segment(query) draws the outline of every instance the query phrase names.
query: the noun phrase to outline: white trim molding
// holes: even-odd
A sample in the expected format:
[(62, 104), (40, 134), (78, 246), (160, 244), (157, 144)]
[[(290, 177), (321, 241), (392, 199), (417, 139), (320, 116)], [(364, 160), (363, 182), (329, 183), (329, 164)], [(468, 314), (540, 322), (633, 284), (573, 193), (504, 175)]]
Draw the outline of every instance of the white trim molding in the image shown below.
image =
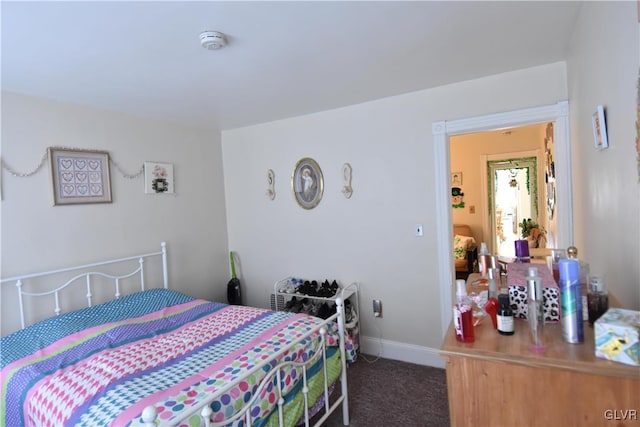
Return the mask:
[(383, 358), (439, 368), (445, 368), (445, 361), (440, 355), (440, 350), (428, 347), (386, 340), (364, 336), (360, 337), (361, 352), (367, 355), (377, 355)]
[(455, 273), (452, 254), (453, 248), (452, 219), (450, 205), (450, 163), (449, 136), (454, 135), (494, 130), (540, 123), (554, 122), (554, 132), (556, 173), (557, 210), (556, 214), (558, 230), (557, 247), (569, 247), (573, 241), (573, 215), (571, 165), (569, 116), (569, 105), (567, 100), (554, 104), (506, 112), (449, 121), (439, 121), (432, 124), (434, 144), (434, 165), (436, 188), (436, 208), (438, 251), (442, 336), (446, 335), (452, 316), (453, 286), (455, 279)]

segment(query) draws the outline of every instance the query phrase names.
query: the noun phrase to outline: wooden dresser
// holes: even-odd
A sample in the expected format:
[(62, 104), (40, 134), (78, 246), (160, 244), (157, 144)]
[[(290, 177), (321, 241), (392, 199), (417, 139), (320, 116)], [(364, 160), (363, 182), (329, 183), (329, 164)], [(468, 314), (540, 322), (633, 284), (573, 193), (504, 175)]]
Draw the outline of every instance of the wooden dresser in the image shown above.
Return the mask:
[(446, 369), (451, 425), (480, 427), (491, 426), (543, 426), (640, 426), (640, 368), (594, 357), (594, 329), (585, 322), (585, 341), (581, 344), (568, 344), (562, 340), (560, 323), (546, 324), (547, 350), (542, 356), (529, 351), (528, 325), (526, 320), (516, 319), (514, 336), (502, 336), (494, 328), (487, 317), (475, 330), (475, 343), (465, 344), (456, 341), (451, 324), (441, 347), (441, 356), (446, 360)]

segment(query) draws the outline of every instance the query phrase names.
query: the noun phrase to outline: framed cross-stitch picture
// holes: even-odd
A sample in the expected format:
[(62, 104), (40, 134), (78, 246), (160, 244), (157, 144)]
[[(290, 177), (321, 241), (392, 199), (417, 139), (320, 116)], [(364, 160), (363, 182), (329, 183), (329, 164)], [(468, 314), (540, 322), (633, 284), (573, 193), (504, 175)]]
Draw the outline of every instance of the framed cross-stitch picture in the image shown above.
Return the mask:
[(53, 199), (54, 205), (82, 204), (93, 203), (111, 203), (112, 199), (110, 183), (110, 162), (108, 152), (102, 151), (66, 149), (50, 147), (48, 150), (53, 188)]

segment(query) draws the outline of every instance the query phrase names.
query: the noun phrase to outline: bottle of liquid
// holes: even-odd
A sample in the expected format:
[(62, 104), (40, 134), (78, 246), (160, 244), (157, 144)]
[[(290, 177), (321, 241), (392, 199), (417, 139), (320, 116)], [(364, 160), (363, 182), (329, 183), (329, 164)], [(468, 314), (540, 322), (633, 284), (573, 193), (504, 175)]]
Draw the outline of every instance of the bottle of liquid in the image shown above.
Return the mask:
[(514, 317), (512, 309), (510, 308), (509, 295), (507, 294), (500, 294), (498, 298), (499, 304), (500, 306), (497, 313), (497, 328), (499, 333), (503, 335), (514, 335)]
[(551, 268), (555, 282), (559, 284), (559, 260), (562, 259), (567, 258), (567, 251), (564, 249), (551, 249)]
[(588, 277), (590, 273), (590, 267), (588, 263), (578, 258), (578, 250), (575, 246), (571, 246), (567, 248), (567, 254), (569, 259), (574, 259), (578, 261), (579, 265), (579, 275), (581, 286), (581, 293), (583, 316), (583, 320), (588, 319), (588, 309), (587, 311), (588, 303), (587, 299), (588, 287)]
[(488, 274), (488, 298), (497, 298), (499, 293), (500, 272), (500, 268), (488, 268), (487, 272)]
[(580, 343), (584, 342), (582, 296), (579, 268), (579, 263), (577, 259), (560, 259), (559, 264), (559, 273), (560, 277), (559, 281), (561, 314), (561, 322), (563, 338), (567, 343)]
[(471, 300), (468, 296), (466, 290), (466, 284), (465, 280), (456, 280), (456, 297), (457, 301), (453, 308), (453, 316), (456, 339), (461, 342), (467, 343), (471, 343), (475, 341), (473, 313)]
[(543, 293), (543, 285), (542, 280), (538, 275), (538, 270), (535, 266), (528, 269), (527, 285), (528, 293), (528, 307), (527, 316), (529, 324), (531, 343), (530, 350), (536, 353), (543, 353), (545, 350), (545, 345), (543, 337), (544, 316)]
[(588, 292), (587, 296), (588, 306), (588, 316), (589, 324), (593, 327), (594, 322), (608, 310), (609, 303), (608, 302), (608, 293), (606, 289), (604, 280), (602, 278), (595, 276), (589, 276), (588, 283)]
[(529, 263), (530, 261), (529, 245), (528, 240), (524, 239), (520, 240), (514, 240), (516, 263)]
[(488, 269), (492, 267), (492, 257), (489, 253), (485, 242), (481, 242), (480, 252), (478, 256), (479, 267), (479, 271), (482, 277), (487, 277)]

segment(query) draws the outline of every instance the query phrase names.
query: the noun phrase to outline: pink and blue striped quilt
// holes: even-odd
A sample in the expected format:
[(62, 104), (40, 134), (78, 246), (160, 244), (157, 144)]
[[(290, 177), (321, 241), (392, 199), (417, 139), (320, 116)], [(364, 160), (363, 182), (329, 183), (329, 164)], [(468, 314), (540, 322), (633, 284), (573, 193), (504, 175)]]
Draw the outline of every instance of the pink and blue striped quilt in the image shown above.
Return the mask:
[[(0, 407), (0, 425), (74, 426), (136, 425), (145, 406), (156, 405), (159, 420), (172, 422), (183, 417), (206, 396), (219, 393), (219, 399), (213, 404), (215, 420), (224, 419), (250, 399), (260, 379), (275, 365), (275, 361), (238, 383), (232, 389), (221, 391), (231, 381), (235, 381), (319, 324), (321, 319), (309, 316), (242, 306), (232, 306), (193, 298), (172, 290), (152, 289), (103, 304), (54, 317), (2, 338), (0, 350), (2, 393)], [(259, 401), (251, 410), (257, 425), (267, 420), (277, 398), (275, 389), (270, 385), (262, 394)], [(318, 351), (317, 334), (281, 356), (280, 360), (305, 361)], [(298, 374), (296, 370), (289, 370), (282, 378), (287, 392), (291, 390)], [(199, 417), (192, 417), (183, 425), (198, 425)], [(330, 337), (329, 344), (335, 344), (335, 339)]]

